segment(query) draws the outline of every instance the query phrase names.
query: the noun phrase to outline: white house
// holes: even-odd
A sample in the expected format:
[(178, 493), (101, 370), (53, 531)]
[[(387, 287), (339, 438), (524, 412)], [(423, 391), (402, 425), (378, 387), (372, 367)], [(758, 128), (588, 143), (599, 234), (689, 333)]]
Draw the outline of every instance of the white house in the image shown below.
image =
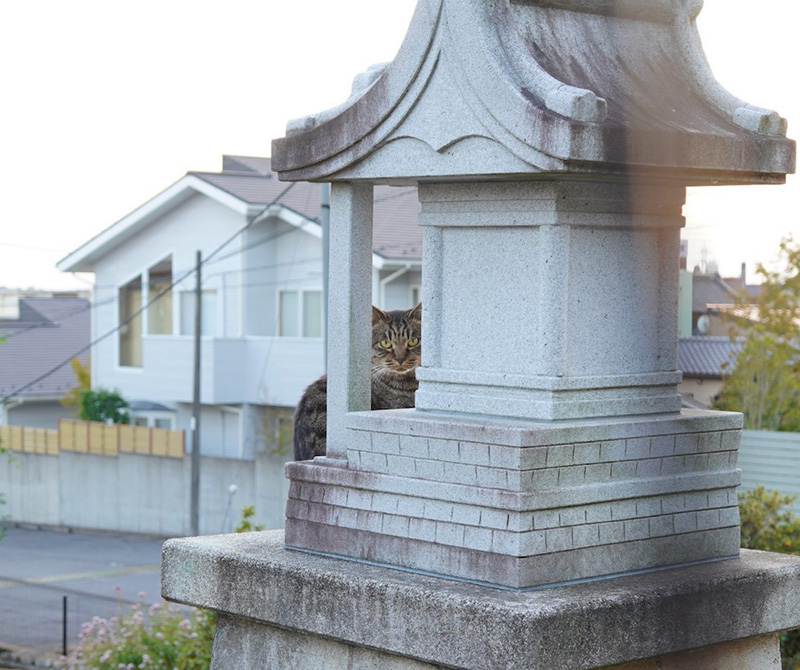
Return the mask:
[[(201, 453), (249, 460), (260, 450), (288, 450), (292, 411), (304, 388), (324, 371), (323, 344), (321, 185), (307, 183), (289, 184), (278, 182), (267, 158), (224, 156), (221, 173), (192, 172), (69, 254), (57, 265), (62, 271), (95, 273), (91, 368), (93, 386), (116, 389), (131, 402), (136, 423), (188, 430), (191, 413), (196, 251), (205, 259), (202, 269)], [(419, 207), (415, 188), (378, 187), (375, 191), (373, 275), (374, 303), (387, 309), (409, 307), (419, 300), (422, 233), (416, 222)]]

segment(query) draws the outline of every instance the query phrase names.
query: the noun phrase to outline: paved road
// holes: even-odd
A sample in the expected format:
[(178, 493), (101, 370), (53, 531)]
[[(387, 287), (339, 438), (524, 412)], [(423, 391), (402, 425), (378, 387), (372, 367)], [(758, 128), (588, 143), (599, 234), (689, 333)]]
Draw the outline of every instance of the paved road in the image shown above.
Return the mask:
[[(96, 615), (107, 617), (118, 613), (120, 600), (137, 600), (142, 592), (147, 603), (160, 600), (160, 550), (164, 539), (146, 536), (30, 529), (11, 527), (0, 543), (0, 647), (20, 647), (48, 650), (61, 647), (64, 598), (67, 595), (68, 633), (70, 639), (75, 639), (81, 623)], [(36, 586), (20, 585), (16, 580), (23, 580)]]

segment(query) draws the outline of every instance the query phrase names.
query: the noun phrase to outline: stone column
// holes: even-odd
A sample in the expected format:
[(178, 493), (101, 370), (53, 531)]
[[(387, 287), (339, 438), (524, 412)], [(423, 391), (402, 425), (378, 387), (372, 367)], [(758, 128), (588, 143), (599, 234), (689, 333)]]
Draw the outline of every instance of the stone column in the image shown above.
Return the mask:
[(330, 271), (328, 317), (329, 321), (328, 350), (329, 371), (328, 392), (327, 458), (340, 459), (344, 457), (347, 443), (347, 434), (343, 421), (348, 412), (370, 409), (370, 383), (369, 379), (371, 340), (372, 258), (372, 211), (373, 189), (370, 184), (334, 183), (331, 188)]
[(549, 420), (648, 414), (679, 411), (677, 359), (677, 303), (679, 232), (684, 222), (681, 212), (686, 188), (672, 184), (627, 180), (582, 180), (575, 178), (496, 183), (422, 184), (420, 223), (425, 227), (423, 367), (417, 372), (420, 384), (415, 406), (420, 409)]

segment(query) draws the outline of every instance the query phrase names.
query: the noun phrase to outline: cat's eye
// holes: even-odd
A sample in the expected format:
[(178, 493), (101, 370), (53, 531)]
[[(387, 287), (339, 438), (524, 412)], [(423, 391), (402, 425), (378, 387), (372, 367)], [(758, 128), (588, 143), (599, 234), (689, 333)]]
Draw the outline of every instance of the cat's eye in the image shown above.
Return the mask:
[(379, 343), (381, 347), (385, 349), (389, 349), (393, 346), (391, 340), (387, 339), (382, 339)]
[(419, 343), (419, 338), (409, 338), (407, 342), (407, 346), (412, 347), (416, 347)]

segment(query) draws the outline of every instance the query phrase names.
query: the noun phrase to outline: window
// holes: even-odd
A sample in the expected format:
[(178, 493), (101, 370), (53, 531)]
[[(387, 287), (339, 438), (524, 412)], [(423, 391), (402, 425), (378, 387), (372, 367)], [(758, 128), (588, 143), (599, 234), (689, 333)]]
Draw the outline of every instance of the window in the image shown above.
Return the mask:
[(119, 339), (119, 365), (126, 367), (142, 367), (142, 320), (141, 316), (142, 302), (142, 279), (141, 274), (119, 289), (118, 295)]
[(303, 337), (318, 338), (322, 337), (322, 295), (321, 291), (306, 291), (303, 294)]
[(279, 304), (278, 335), (284, 337), (293, 337), (318, 338), (322, 337), (322, 292), (318, 290), (285, 290), (279, 292)]
[(421, 286), (417, 285), (413, 285), (410, 287), (411, 297), (411, 306), (414, 307), (421, 302)]
[(172, 260), (170, 256), (149, 269), (148, 274), (148, 327), (148, 334), (164, 334), (171, 335), (173, 330), (172, 325), (172, 293), (171, 289), (172, 279)]
[[(202, 290), (201, 295), (201, 336), (214, 337), (218, 334), (216, 328), (217, 318), (217, 297), (216, 290)], [(195, 291), (187, 291), (181, 293), (180, 305), (181, 309), (181, 319), (180, 330), (182, 335), (193, 335), (195, 324)]]
[(170, 416), (164, 416), (164, 412), (151, 413), (153, 412), (137, 412), (132, 418), (133, 425), (143, 427), (149, 427), (165, 429), (173, 429), (174, 425), (174, 418)]

